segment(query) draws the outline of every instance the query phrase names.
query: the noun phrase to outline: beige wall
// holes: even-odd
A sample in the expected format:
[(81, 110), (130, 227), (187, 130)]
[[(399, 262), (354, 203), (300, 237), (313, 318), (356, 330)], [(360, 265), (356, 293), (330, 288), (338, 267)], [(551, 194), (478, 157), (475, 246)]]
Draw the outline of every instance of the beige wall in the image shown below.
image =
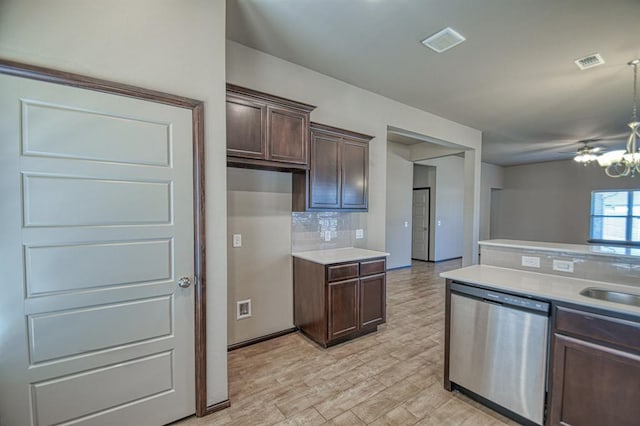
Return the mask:
[[(227, 45), (227, 80), (232, 83), (318, 106), (310, 115), (313, 121), (348, 129), (374, 136), (370, 144), (370, 164), (368, 230), (368, 239), (369, 249), (385, 250), (385, 223), (387, 164), (387, 126), (406, 130), (447, 142), (479, 150), (481, 146), (481, 131), (453, 122), (337, 80), (228, 40)], [(465, 256), (473, 262), (473, 252), (477, 253), (478, 226), (471, 226), (465, 238)], [(477, 169), (478, 183), (469, 182), (465, 186), (466, 190), (479, 195), (479, 179), (480, 159), (478, 155), (469, 167)], [(472, 225), (478, 214), (479, 204), (474, 202), (465, 213), (465, 221)], [(475, 176), (476, 171), (470, 173)]]
[(503, 167), (486, 163), (482, 163), (481, 170), (480, 218), (480, 230), (479, 239), (482, 240), (490, 239), (491, 231), (491, 227), (492, 205), (491, 206), (492, 190), (501, 189), (504, 187), (504, 169)]
[(589, 236), (590, 196), (593, 189), (631, 189), (640, 187), (639, 178), (610, 178), (605, 175), (602, 169), (595, 165), (584, 166), (571, 160), (567, 160), (508, 167), (504, 168), (504, 189), (496, 194), (495, 216), (496, 220), (492, 232), (495, 238), (507, 238), (536, 241), (562, 242), (581, 244), (587, 243)]
[[(290, 173), (232, 168), (227, 170), (227, 199), (228, 219), (227, 223), (228, 259), (227, 269), (228, 273), (228, 343), (233, 344), (287, 329), (293, 327), (293, 298), (291, 246), (291, 231), (292, 179)], [(236, 301), (251, 299), (252, 309), (252, 317), (238, 320), (236, 313)], [(242, 234), (242, 247), (232, 248), (232, 234)]]
[(99, 2), (79, 0), (44, 1), (28, 0), (1, 0), (0, 5), (0, 57), (8, 59), (106, 79), (194, 98), (205, 101), (205, 114), (207, 257), (207, 295), (208, 403), (212, 404), (227, 399), (226, 308), (226, 179), (225, 146), (225, 1), (219, 0), (160, 1), (148, 0)]
[(412, 215), (412, 188), (411, 183), (413, 179), (413, 163), (409, 161), (410, 153), (410, 147), (388, 141), (387, 164), (388, 175), (387, 173), (386, 216), (386, 244), (385, 251), (391, 254), (387, 260), (387, 269), (411, 265)]
[(413, 188), (423, 188), (430, 187), (435, 185), (435, 171), (432, 167), (419, 164), (414, 164), (413, 183)]

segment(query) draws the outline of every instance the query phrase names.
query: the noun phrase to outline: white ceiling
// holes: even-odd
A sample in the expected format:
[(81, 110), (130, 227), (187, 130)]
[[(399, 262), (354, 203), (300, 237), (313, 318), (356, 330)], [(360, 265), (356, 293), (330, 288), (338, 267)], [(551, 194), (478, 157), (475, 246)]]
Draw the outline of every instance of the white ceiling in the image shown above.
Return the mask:
[[(240, 43), (407, 104), (483, 131), (483, 161), (505, 165), (570, 158), (582, 139), (605, 138), (597, 146), (622, 146), (631, 112), (632, 69), (625, 64), (640, 55), (640, 0), (232, 0), (227, 2), (227, 37)], [(438, 54), (424, 47), (419, 41), (449, 25), (466, 37), (467, 41), (444, 53)], [(606, 64), (580, 72), (573, 60), (596, 52), (601, 53)]]

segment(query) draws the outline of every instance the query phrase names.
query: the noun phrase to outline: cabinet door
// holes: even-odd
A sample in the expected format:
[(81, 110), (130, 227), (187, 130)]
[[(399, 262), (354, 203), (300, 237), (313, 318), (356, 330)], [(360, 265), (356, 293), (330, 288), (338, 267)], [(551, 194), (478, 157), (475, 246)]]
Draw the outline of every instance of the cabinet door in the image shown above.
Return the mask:
[(640, 393), (640, 356), (558, 334), (554, 334), (553, 369), (551, 377), (551, 401), (548, 425), (578, 425), (582, 426), (595, 425), (637, 425), (640, 418), (640, 405), (637, 397)]
[(307, 164), (308, 130), (308, 122), (307, 115), (296, 111), (278, 108), (268, 107), (267, 111), (268, 129), (268, 160), (300, 164)]
[(385, 322), (386, 304), (386, 295), (385, 274), (379, 274), (366, 277), (360, 279), (360, 328), (373, 327)]
[(347, 139), (344, 139), (342, 143), (341, 155), (342, 165), (342, 181), (341, 208), (346, 209), (367, 209), (368, 175), (368, 144)]
[(266, 105), (255, 102), (246, 99), (227, 96), (226, 108), (227, 155), (238, 157), (256, 159), (266, 159)]
[(349, 334), (358, 330), (358, 308), (359, 302), (358, 285), (359, 279), (351, 280), (328, 284), (328, 340), (332, 340)]
[(322, 133), (312, 132), (311, 147), (312, 152), (311, 159), (309, 190), (309, 207), (313, 208), (336, 209), (340, 208), (340, 189), (341, 179), (339, 163), (340, 157), (340, 138)]

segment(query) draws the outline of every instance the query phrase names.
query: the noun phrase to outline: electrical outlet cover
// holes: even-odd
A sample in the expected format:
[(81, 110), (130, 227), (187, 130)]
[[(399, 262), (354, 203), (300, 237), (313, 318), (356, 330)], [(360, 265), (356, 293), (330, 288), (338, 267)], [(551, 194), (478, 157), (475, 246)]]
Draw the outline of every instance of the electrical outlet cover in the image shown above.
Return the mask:
[(554, 259), (553, 262), (553, 270), (558, 271), (570, 273), (574, 273), (574, 262), (570, 261)]
[(251, 309), (251, 299), (246, 299), (248, 300), (237, 301), (237, 320), (248, 318), (252, 316)]
[(540, 257), (532, 256), (522, 256), (521, 261), (522, 266), (536, 268), (540, 268)]

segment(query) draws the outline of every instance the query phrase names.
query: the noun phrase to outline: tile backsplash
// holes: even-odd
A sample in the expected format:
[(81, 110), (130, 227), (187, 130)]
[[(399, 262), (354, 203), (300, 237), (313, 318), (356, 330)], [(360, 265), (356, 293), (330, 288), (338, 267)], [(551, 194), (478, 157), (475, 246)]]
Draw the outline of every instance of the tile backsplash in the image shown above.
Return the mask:
[[(481, 264), (509, 268), (562, 276), (614, 283), (640, 286), (640, 261), (621, 257), (601, 255), (589, 255), (573, 253), (567, 253), (560, 250), (542, 250), (500, 247), (481, 246)], [(553, 265), (554, 260), (572, 262), (573, 272), (566, 272), (554, 270)], [(538, 257), (540, 263), (539, 267), (522, 266), (522, 256)]]
[[(367, 213), (325, 212), (293, 212), (292, 217), (292, 252), (350, 247), (367, 248)], [(363, 239), (356, 239), (356, 232), (359, 228), (363, 230)]]

